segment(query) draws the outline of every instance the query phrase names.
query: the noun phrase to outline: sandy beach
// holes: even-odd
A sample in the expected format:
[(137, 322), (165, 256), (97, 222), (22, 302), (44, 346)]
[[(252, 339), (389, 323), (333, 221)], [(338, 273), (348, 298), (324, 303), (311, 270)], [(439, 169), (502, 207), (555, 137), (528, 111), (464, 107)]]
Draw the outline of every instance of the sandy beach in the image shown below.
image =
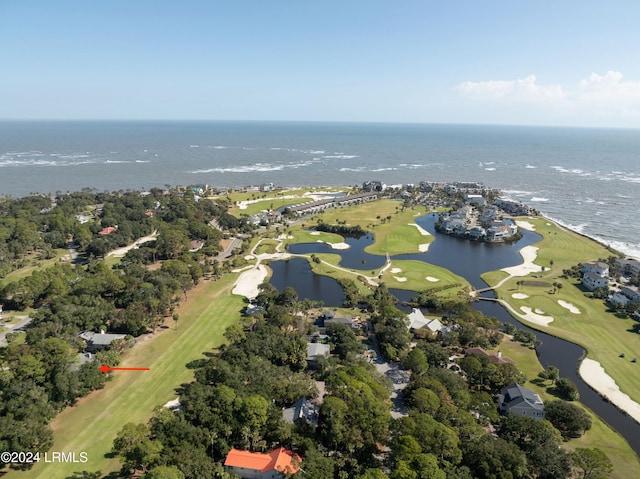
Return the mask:
[(635, 421), (640, 423), (640, 404), (634, 401), (626, 394), (620, 391), (618, 386), (613, 379), (607, 374), (598, 361), (585, 358), (581, 363), (579, 369), (579, 374), (586, 383), (620, 409), (624, 411), (632, 417)]

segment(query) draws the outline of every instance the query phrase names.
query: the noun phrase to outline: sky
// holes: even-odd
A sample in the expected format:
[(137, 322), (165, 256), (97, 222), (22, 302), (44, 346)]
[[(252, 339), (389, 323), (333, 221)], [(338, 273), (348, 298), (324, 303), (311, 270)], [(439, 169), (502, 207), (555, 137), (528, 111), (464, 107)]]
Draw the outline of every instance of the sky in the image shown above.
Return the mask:
[(498, 124), (640, 128), (640, 2), (633, 0), (537, 2), (498, 0), (327, 0), (319, 1), (291, 0), (0, 0), (0, 119), (112, 119), (338, 121)]

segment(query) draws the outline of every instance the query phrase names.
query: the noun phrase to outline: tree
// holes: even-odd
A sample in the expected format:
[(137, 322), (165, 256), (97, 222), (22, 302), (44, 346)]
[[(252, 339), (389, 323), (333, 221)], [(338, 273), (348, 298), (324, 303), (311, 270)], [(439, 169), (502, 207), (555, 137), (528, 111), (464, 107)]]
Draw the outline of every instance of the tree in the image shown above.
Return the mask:
[(549, 402), (545, 406), (545, 418), (551, 422), (555, 428), (559, 430), (564, 439), (580, 437), (585, 431), (590, 429), (592, 424), (591, 417), (579, 406), (563, 401), (558, 400)]
[(559, 378), (559, 372), (558, 368), (552, 365), (550, 365), (538, 374), (538, 378), (539, 377), (544, 380), (550, 380), (554, 385), (556, 382)]
[(143, 479), (185, 479), (185, 476), (180, 470), (173, 466), (159, 466), (152, 469), (146, 474), (143, 477)]
[(556, 390), (559, 396), (564, 399), (570, 401), (575, 401), (579, 400), (579, 392), (575, 383), (570, 380), (566, 378), (560, 378), (556, 383)]
[(581, 470), (581, 479), (607, 479), (612, 471), (613, 473), (613, 465), (610, 459), (605, 455), (603, 451), (597, 448), (577, 448), (571, 455), (572, 464), (577, 468)]

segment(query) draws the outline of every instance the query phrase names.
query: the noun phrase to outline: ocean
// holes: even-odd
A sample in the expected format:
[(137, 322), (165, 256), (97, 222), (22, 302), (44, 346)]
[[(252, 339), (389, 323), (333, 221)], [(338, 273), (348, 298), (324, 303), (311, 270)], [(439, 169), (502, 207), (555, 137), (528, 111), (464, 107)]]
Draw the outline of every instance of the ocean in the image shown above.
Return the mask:
[(391, 185), (435, 181), (479, 181), (490, 187), (501, 189), (506, 196), (523, 201), (562, 225), (609, 245), (625, 254), (640, 258), (640, 223), (638, 219), (640, 192), (640, 130), (468, 125), (282, 122), (71, 121), (0, 121), (0, 195), (23, 196), (33, 193), (56, 193), (91, 188), (108, 191), (195, 184), (204, 184), (234, 187), (272, 183), (278, 186), (358, 185), (367, 180), (379, 180)]

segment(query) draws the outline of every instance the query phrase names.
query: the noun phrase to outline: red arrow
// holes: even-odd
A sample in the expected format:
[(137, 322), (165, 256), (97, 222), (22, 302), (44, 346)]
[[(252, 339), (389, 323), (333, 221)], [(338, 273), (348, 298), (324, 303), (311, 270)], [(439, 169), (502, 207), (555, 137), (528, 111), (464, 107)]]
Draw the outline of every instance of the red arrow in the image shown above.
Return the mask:
[(138, 368), (116, 367), (111, 367), (106, 364), (104, 364), (98, 368), (100, 371), (106, 374), (110, 371), (118, 370), (127, 371), (137, 371), (150, 370), (150, 368)]

